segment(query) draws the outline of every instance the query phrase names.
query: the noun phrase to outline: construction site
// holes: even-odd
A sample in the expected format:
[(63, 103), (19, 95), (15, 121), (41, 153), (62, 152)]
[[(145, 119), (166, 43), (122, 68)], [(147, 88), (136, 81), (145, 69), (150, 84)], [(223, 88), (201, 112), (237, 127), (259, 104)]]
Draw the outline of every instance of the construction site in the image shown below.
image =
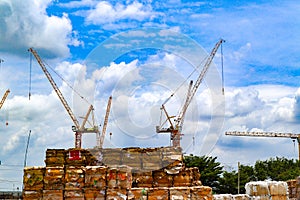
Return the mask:
[[(74, 124), (72, 130), (75, 136), (74, 148), (62, 149), (47, 149), (45, 153), (45, 166), (24, 167), (22, 196), (10, 199), (38, 200), (66, 200), (70, 199), (81, 200), (153, 200), (221, 200), (234, 199), (238, 200), (263, 199), (281, 200), (288, 199), (300, 199), (300, 178), (296, 178), (287, 182), (279, 181), (268, 181), (250, 182), (246, 184), (246, 194), (233, 195), (229, 194), (215, 194), (212, 188), (201, 183), (201, 171), (196, 167), (186, 167), (183, 161), (184, 157), (180, 141), (182, 136), (181, 132), (187, 110), (192, 100), (204, 78), (209, 67), (219, 47), (225, 41), (221, 39), (216, 44), (208, 57), (196, 82), (190, 82), (185, 101), (177, 116), (170, 116), (165, 106), (169, 99), (161, 105), (161, 110), (167, 119), (155, 128), (157, 133), (170, 133), (172, 146), (153, 148), (142, 148), (138, 147), (122, 148), (103, 148), (109, 115), (113, 98), (109, 96), (102, 131), (94, 122), (94, 108), (91, 104), (80, 125), (78, 120), (51, 76), (42, 60), (36, 51), (30, 47), (29, 52), (33, 54)], [(243, 134), (239, 132), (226, 132), (226, 135), (280, 137), (289, 137), (299, 142), (299, 136), (295, 134), (285, 134), (251, 133)], [(82, 136), (86, 133), (92, 133), (96, 135), (97, 146), (93, 148), (82, 148)], [(6, 90), (0, 104), (0, 109), (10, 91)], [(90, 127), (86, 127), (89, 118), (93, 121)]]

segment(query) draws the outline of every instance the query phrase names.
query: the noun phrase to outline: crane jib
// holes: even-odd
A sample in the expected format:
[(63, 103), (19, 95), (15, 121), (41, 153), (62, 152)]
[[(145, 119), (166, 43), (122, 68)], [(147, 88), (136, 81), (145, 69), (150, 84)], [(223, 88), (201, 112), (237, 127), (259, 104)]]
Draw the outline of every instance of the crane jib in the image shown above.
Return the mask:
[(91, 128), (86, 128), (84, 127), (90, 114), (93, 112), (93, 107), (91, 104), (90, 106), (81, 126), (80, 126), (79, 122), (65, 99), (63, 95), (56, 84), (51, 75), (48, 71), (45, 65), (40, 57), (37, 53), (33, 48), (31, 48), (27, 51), (29, 51), (33, 54), (43, 71), (59, 98), (64, 107), (68, 113), (74, 124), (75, 125), (71, 128), (75, 133), (75, 147), (77, 148), (81, 148), (81, 143), (82, 133), (98, 133), (98, 127), (94, 125), (94, 117), (93, 120), (93, 127)]
[(175, 122), (176, 122), (175, 126), (174, 127), (167, 112), (164, 105), (167, 103), (174, 94), (173, 94), (163, 103), (161, 108), (164, 112), (166, 116), (166, 117), (170, 124), (170, 128), (162, 128), (163, 125), (157, 126), (157, 130), (156, 130), (158, 133), (169, 132), (171, 133), (171, 138), (173, 142), (173, 146), (178, 147), (180, 146), (181, 134), (182, 136), (181, 132), (186, 112), (192, 100), (204, 78), (208, 70), (217, 51), (220, 46), (226, 40), (220, 39), (215, 45), (209, 56), (206, 61), (201, 72), (196, 81), (194, 85), (193, 84), (192, 82), (191, 82), (188, 90), (186, 99), (184, 105), (176, 118)]

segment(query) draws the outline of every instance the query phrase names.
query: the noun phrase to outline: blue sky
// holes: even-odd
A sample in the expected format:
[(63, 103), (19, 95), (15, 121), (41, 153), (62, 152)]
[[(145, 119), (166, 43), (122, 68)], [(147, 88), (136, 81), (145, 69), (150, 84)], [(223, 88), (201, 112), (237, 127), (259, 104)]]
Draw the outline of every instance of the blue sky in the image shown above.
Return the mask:
[[(64, 82), (52, 72), (53, 77), (78, 118), (84, 115), (88, 106), (67, 86), (66, 82), (74, 86), (77, 91), (95, 106), (97, 121), (102, 124), (108, 97), (113, 94), (113, 101), (108, 130), (113, 133), (112, 137), (106, 137), (105, 147), (148, 146), (169, 146), (169, 135), (156, 135), (155, 128), (159, 121), (160, 113), (159, 106), (167, 98), (183, 83), (194, 68), (209, 53), (220, 38), (227, 40), (223, 45), (225, 96), (220, 95), (221, 71), (221, 55), (219, 50), (205, 80), (201, 85), (188, 112), (184, 125), (183, 148), (186, 153), (204, 154), (218, 157), (219, 161), (228, 168), (236, 167), (238, 161), (244, 164), (252, 164), (257, 160), (267, 159), (274, 156), (293, 158), (297, 158), (297, 149), (290, 139), (233, 137), (223, 135), (226, 130), (287, 132), (298, 133), (299, 127), (299, 91), (300, 15), (300, 4), (296, 1), (189, 1), (171, 0), (166, 2), (149, 0), (141, 1), (97, 1), (93, 0), (71, 1), (42, 1), (2, 0), (0, 4), (0, 58), (4, 60), (0, 68), (0, 94), (9, 88), (11, 92), (0, 112), (0, 159), (3, 163), (0, 167), (0, 190), (21, 187), (22, 168), (28, 132), (32, 130), (27, 162), (29, 166), (44, 165), (45, 152), (46, 148), (73, 148), (74, 136), (70, 129), (72, 122), (37, 63), (33, 59), (31, 78), (31, 100), (28, 99), (30, 58), (27, 48), (34, 47), (43, 59), (64, 78)], [(176, 115), (186, 92), (187, 82), (178, 91), (167, 107), (170, 113)], [(83, 137), (84, 147), (91, 147), (96, 144), (94, 135), (87, 135)], [(116, 60), (111, 58), (112, 54), (119, 56)], [(195, 80), (199, 72), (190, 77)], [(97, 59), (95, 63), (88, 62), (92, 59)], [(14, 176), (10, 175), (15, 171), (19, 172)], [(7, 120), (9, 125), (5, 126)]]

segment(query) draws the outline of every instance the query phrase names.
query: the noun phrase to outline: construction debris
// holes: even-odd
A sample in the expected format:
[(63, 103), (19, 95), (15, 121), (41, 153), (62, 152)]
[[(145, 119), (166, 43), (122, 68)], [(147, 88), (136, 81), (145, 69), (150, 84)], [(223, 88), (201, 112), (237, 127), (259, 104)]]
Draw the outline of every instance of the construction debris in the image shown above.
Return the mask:
[(166, 148), (150, 148), (146, 149), (140, 148), (112, 149), (70, 149), (66, 150), (58, 149), (47, 149), (46, 154), (45, 167), (30, 167), (24, 168), (24, 183), (23, 200), (30, 200), (40, 199), (49, 200), (55, 199), (67, 200), (71, 199), (80, 200), (89, 200), (93, 199), (104, 200), (142, 200), (187, 199), (194, 200), (203, 199), (212, 200), (212, 188), (202, 185), (199, 179), (200, 175), (198, 168), (185, 168), (183, 161), (183, 156), (180, 148), (168, 147)]

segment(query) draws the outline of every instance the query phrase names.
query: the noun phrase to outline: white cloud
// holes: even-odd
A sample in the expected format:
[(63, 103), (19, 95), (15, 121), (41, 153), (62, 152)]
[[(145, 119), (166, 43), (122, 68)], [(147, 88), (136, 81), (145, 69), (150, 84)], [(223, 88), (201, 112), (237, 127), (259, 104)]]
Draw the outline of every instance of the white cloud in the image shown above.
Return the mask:
[(99, 1), (91, 0), (81, 0), (77, 1), (72, 1), (65, 3), (59, 3), (58, 5), (64, 8), (75, 8), (90, 7), (95, 6), (98, 2)]
[(78, 45), (79, 41), (75, 38), (72, 37), (72, 25), (67, 13), (63, 13), (61, 17), (52, 15), (48, 16), (46, 12), (46, 9), (51, 2), (50, 0), (44, 1), (37, 1), (31, 0), (26, 2), (21, 0), (13, 1), (6, 0), (0, 3), (0, 10), (7, 10), (2, 15), (0, 19), (1, 32), (0, 43), (0, 50), (4, 51), (17, 53), (26, 51), (29, 47), (33, 47), (45, 50), (56, 56), (67, 56), (69, 53), (68, 45)]
[[(229, 115), (235, 114), (240, 116), (247, 115), (253, 111), (258, 109), (264, 106), (264, 102), (258, 97), (259, 93), (257, 90), (250, 88), (245, 88), (241, 89), (238, 89), (234, 91), (232, 92), (234, 93), (226, 92), (226, 98), (227, 96), (226, 102), (229, 108), (228, 113)], [(230, 112), (233, 114), (229, 114)]]
[(71, 83), (75, 81), (75, 80), (78, 76), (81, 71), (85, 66), (79, 63), (75, 63), (73, 64), (69, 62), (66, 61), (62, 61), (64, 62), (59, 63), (55, 68), (56, 73), (68, 83)]
[(98, 24), (108, 24), (116, 22), (120, 20), (134, 20), (141, 21), (152, 17), (153, 15), (152, 9), (150, 5), (143, 5), (143, 4), (136, 1), (128, 5), (125, 5), (118, 3), (115, 5), (113, 5), (106, 1), (100, 1), (94, 9), (90, 10), (86, 19), (87, 23)]
[(293, 141), (289, 138), (275, 138), (253, 137), (244, 137), (226, 136), (224, 135), (225, 131), (260, 131), (271, 132), (294, 133), (299, 133), (299, 127), (298, 123), (299, 119), (295, 118), (297, 102), (294, 96), (297, 95), (297, 88), (284, 86), (272, 85), (258, 85), (240, 88), (227, 88), (226, 93), (226, 119), (225, 121), (222, 135), (219, 139), (219, 143), (215, 148), (212, 154), (218, 157), (218, 158), (222, 163), (226, 163), (234, 161), (237, 163), (239, 161), (246, 164), (252, 165), (255, 161), (277, 156), (279, 157), (283, 156), (289, 158), (297, 158), (297, 152), (293, 146)]
[[(226, 116), (229, 123), (225, 125), (227, 128), (231, 126), (235, 127), (236, 125), (245, 126), (243, 129), (250, 130), (254, 128), (261, 129), (267, 131), (279, 131), (284, 132), (286, 131), (291, 132), (296, 131), (296, 126), (289, 123), (294, 123), (294, 109), (295, 99), (293, 95), (295, 95), (295, 88), (291, 87), (285, 91), (290, 91), (291, 93), (283, 95), (274, 94), (273, 97), (264, 87), (268, 88), (272, 91), (273, 90), (278, 90), (277, 85), (266, 85), (259, 87), (255, 86), (251, 86), (232, 90), (228, 88), (226, 94)], [(283, 124), (289, 124), (288, 126)]]
[(231, 59), (238, 63), (242, 60), (244, 60), (247, 56), (251, 50), (251, 43), (247, 42), (249, 43), (247, 43), (243, 46), (241, 47), (236, 51), (231, 54), (232, 58), (231, 56)]

